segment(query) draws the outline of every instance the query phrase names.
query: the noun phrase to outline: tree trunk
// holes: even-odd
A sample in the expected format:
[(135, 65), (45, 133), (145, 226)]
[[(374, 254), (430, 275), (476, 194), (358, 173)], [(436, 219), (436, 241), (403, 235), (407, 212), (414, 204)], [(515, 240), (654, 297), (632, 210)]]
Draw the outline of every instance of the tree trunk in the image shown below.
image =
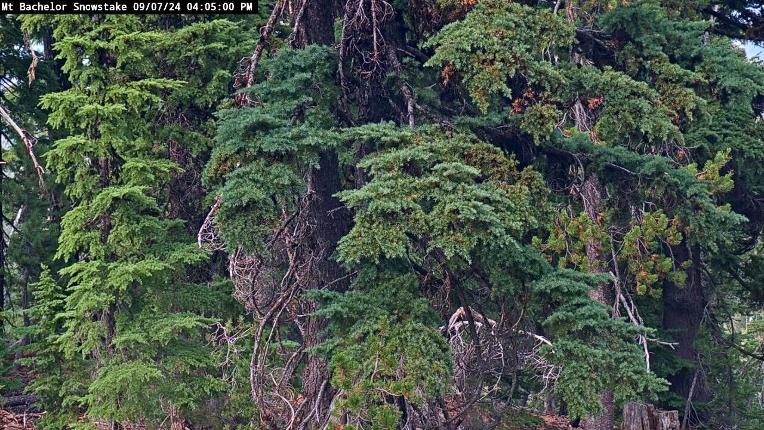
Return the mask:
[(634, 402), (627, 402), (623, 408), (623, 423), (620, 430), (680, 430), (680, 424), (678, 411), (674, 410), (670, 411), (664, 411), (656, 409), (653, 405)]
[[(116, 310), (116, 305), (113, 301), (107, 309), (101, 311), (100, 319), (106, 327), (106, 336), (104, 342), (104, 346), (108, 351), (111, 347), (112, 341), (114, 337), (116, 328), (115, 314)], [(109, 158), (104, 156), (99, 159), (99, 174), (100, 178), (99, 183), (101, 190), (105, 189), (111, 185), (111, 173), (112, 167)], [(107, 244), (112, 226), (110, 213), (105, 212), (100, 215), (99, 223), (100, 239), (102, 244)]]
[(302, 42), (297, 45), (307, 46), (312, 44), (328, 46), (333, 45), (335, 41), (334, 30), (334, 5), (332, 0), (304, 0), (307, 2), (305, 6), (304, 14), (302, 18), (302, 25), (299, 25), (297, 39)]
[[(583, 204), (584, 210), (591, 221), (596, 224), (600, 224), (604, 211), (602, 199), (601, 185), (596, 175), (592, 173), (582, 184), (580, 193)], [(582, 420), (581, 427), (586, 430), (612, 430), (614, 423), (614, 400), (612, 391), (608, 390), (600, 394), (600, 400), (603, 412), (599, 416), (587, 417)], [(608, 260), (603, 253), (601, 240), (594, 238), (586, 242), (586, 252), (592, 272), (603, 272), (607, 270)], [(589, 294), (592, 299), (608, 307), (613, 301), (611, 289), (608, 284), (602, 284), (599, 288), (590, 290)]]
[[(201, 180), (197, 172), (203, 170), (188, 148), (174, 139), (169, 139), (168, 144), (168, 159), (182, 168), (174, 173), (168, 189), (169, 217), (173, 219), (179, 218), (185, 221), (188, 231), (195, 235), (199, 230), (204, 219), (199, 209), (203, 191)], [(188, 116), (194, 115), (192, 113), (184, 112)]]
[[(340, 167), (336, 151), (332, 149), (321, 152), (318, 168), (311, 170), (309, 178), (309, 190), (314, 193), (314, 199), (310, 206), (310, 218), (315, 226), (310, 239), (313, 246), (322, 251), (322, 258), (316, 264), (315, 272), (309, 282), (309, 289), (330, 288), (337, 291), (342, 291), (348, 289), (349, 283), (344, 277), (346, 272), (332, 257), (338, 242), (349, 230), (351, 221), (349, 212), (334, 195), (341, 190)], [(320, 427), (320, 421), (326, 418), (333, 395), (333, 391), (329, 385), (329, 373), (328, 366), (324, 358), (312, 353), (312, 349), (324, 340), (327, 323), (323, 318), (308, 316), (303, 333), (303, 345), (309, 355), (303, 374), (303, 395), (311, 408), (304, 408), (297, 422), (309, 419), (316, 425), (307, 425), (311, 428)], [(298, 38), (305, 44), (332, 45), (334, 41), (334, 25), (333, 2), (329, 0), (306, 0), (303, 23), (300, 27)], [(316, 303), (305, 303), (303, 313), (308, 314), (318, 309)]]
[[(692, 262), (692, 266), (687, 269), (687, 279), (684, 287), (673, 283), (667, 283), (663, 289), (663, 328), (676, 344), (674, 353), (679, 358), (690, 363), (697, 363), (698, 353), (694, 345), (699, 331), (707, 301), (702, 287), (700, 249), (696, 246), (692, 246), (684, 243), (672, 249), (674, 256), (678, 263), (686, 261)], [(691, 401), (705, 402), (710, 398), (706, 385), (700, 376), (694, 384), (696, 369), (696, 365), (688, 365), (682, 367), (673, 374), (668, 376), (671, 391), (684, 399), (688, 399), (692, 392)]]
[[(309, 289), (331, 288), (336, 291), (345, 291), (349, 285), (348, 280), (344, 279), (345, 271), (332, 257), (338, 241), (349, 231), (350, 221), (349, 213), (334, 195), (340, 190), (339, 163), (335, 151), (326, 151), (321, 154), (319, 168), (311, 172), (310, 181), (310, 190), (315, 193), (315, 200), (311, 206), (311, 219), (315, 226), (311, 239), (314, 249), (322, 249), (322, 258), (316, 264), (316, 268), (309, 283)], [(318, 410), (321, 417), (328, 409), (333, 393), (328, 383), (329, 377), (328, 367), (323, 357), (312, 354), (311, 350), (324, 340), (324, 334), (327, 324), (325, 319), (308, 315), (303, 335), (303, 346), (309, 354), (308, 361), (303, 373), (303, 396), (316, 406), (309, 411)], [(309, 302), (304, 305), (303, 314), (309, 314), (318, 309), (315, 303)]]

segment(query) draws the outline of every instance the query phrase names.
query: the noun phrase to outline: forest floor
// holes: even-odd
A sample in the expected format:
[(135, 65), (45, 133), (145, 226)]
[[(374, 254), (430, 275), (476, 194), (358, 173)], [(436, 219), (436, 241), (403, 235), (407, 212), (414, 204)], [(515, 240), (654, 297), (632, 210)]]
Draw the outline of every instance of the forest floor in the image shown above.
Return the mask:
[(37, 430), (34, 424), (35, 420), (40, 418), (41, 414), (33, 413), (24, 413), (18, 414), (0, 408), (0, 429), (5, 430)]
[[(0, 430), (36, 430), (35, 421), (43, 415), (39, 413), (15, 413), (4, 409), (0, 409)], [(571, 428), (568, 419), (564, 417), (552, 415), (538, 415), (539, 423), (534, 425), (524, 424), (515, 425), (509, 424), (500, 428), (504, 430), (566, 430)], [(101, 429), (108, 430), (109, 426), (104, 424), (104, 426), (97, 426)]]
[(570, 420), (566, 417), (554, 415), (545, 415), (540, 417), (544, 420), (543, 427), (540, 427), (540, 429), (547, 430), (570, 429)]

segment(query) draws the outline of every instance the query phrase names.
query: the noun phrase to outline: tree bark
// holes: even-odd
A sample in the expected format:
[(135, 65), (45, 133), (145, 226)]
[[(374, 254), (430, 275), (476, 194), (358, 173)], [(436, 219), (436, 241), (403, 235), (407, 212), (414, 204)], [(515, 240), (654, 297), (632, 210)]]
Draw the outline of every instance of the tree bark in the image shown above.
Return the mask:
[[(316, 268), (308, 285), (308, 289), (330, 288), (337, 291), (347, 290), (349, 283), (345, 278), (345, 271), (332, 257), (338, 242), (349, 230), (351, 221), (349, 212), (334, 195), (341, 190), (340, 167), (336, 150), (331, 149), (322, 151), (319, 157), (319, 166), (311, 171), (309, 177), (309, 190), (314, 194), (310, 209), (310, 220), (315, 224), (310, 240), (315, 249), (321, 250), (321, 258), (316, 264)], [(303, 396), (311, 407), (302, 409), (302, 416), (298, 417), (297, 422), (305, 422), (309, 419), (313, 424), (306, 427), (320, 427), (321, 421), (327, 416), (334, 392), (329, 383), (329, 370), (326, 361), (323, 357), (313, 354), (311, 350), (324, 340), (327, 323), (325, 319), (308, 315), (303, 334), (303, 345), (309, 355), (303, 374)], [(334, 41), (334, 19), (333, 2), (329, 0), (307, 0), (299, 31), (298, 38), (304, 44), (332, 45)], [(304, 306), (305, 315), (317, 310), (317, 303), (308, 302)]]
[(711, 397), (702, 377), (698, 377), (693, 387), (698, 359), (698, 352), (694, 344), (698, 335), (707, 302), (702, 286), (700, 250), (698, 246), (691, 246), (684, 243), (672, 249), (674, 256), (678, 263), (689, 261), (693, 264), (687, 270), (687, 279), (684, 286), (668, 283), (664, 286), (662, 299), (664, 310), (662, 324), (663, 328), (676, 344), (675, 353), (678, 358), (695, 365), (684, 366), (667, 378), (670, 383), (670, 391), (685, 399), (689, 398), (692, 392), (691, 401), (705, 402)]
[(298, 28), (298, 35), (299, 45), (305, 46), (313, 44), (328, 46), (333, 45), (335, 41), (334, 32), (334, 5), (332, 0), (305, 0), (306, 2), (302, 23)]
[(621, 430), (680, 430), (679, 416), (678, 411), (674, 410), (670, 411), (665, 411), (659, 410), (652, 405), (634, 402), (627, 402), (623, 408), (623, 422)]
[[(185, 221), (187, 230), (194, 235), (198, 232), (204, 219), (203, 215), (199, 209), (203, 190), (200, 177), (197, 172), (203, 169), (195, 159), (188, 148), (172, 138), (168, 143), (168, 159), (182, 168), (176, 172), (170, 182), (168, 190), (169, 217), (173, 219), (179, 218)], [(189, 116), (193, 114), (185, 112)]]
[[(311, 206), (311, 220), (315, 225), (311, 240), (313, 248), (323, 250), (322, 257), (316, 264), (316, 269), (309, 283), (308, 289), (330, 288), (336, 291), (345, 291), (350, 284), (345, 278), (345, 271), (336, 261), (331, 258), (339, 240), (349, 231), (350, 223), (349, 212), (334, 195), (341, 189), (337, 154), (333, 150), (323, 152), (320, 156), (319, 167), (310, 173), (310, 190), (315, 193), (315, 199)], [(317, 410), (319, 416), (324, 416), (331, 402), (333, 391), (329, 385), (329, 373), (327, 363), (323, 357), (314, 354), (310, 351), (324, 340), (327, 321), (323, 318), (308, 315), (303, 335), (303, 345), (308, 354), (308, 360), (303, 373), (303, 396), (315, 405), (309, 412)], [(317, 303), (309, 302), (304, 305), (303, 314), (309, 314), (317, 310)]]
[[(591, 221), (596, 224), (600, 224), (604, 211), (604, 206), (602, 200), (602, 189), (599, 179), (595, 174), (591, 174), (582, 184), (580, 194), (585, 212)], [(614, 399), (612, 391), (607, 390), (600, 394), (600, 400), (603, 412), (598, 416), (587, 417), (582, 420), (581, 427), (586, 430), (612, 430), (614, 423)], [(603, 246), (601, 240), (594, 238), (586, 242), (586, 252), (592, 272), (603, 272), (607, 270), (608, 261), (602, 250)], [(602, 284), (599, 288), (590, 290), (589, 294), (592, 299), (606, 306), (613, 302), (612, 291), (608, 284)]]

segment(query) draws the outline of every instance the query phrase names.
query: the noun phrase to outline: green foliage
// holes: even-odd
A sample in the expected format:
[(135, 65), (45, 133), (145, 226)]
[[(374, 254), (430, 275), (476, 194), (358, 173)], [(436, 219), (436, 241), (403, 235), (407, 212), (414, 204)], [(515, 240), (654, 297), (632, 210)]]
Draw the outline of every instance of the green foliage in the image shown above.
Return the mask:
[[(227, 91), (229, 71), (215, 68), (231, 66), (227, 56), (236, 51), (219, 52), (239, 24), (229, 21), (177, 23), (179, 28), (159, 31), (153, 18), (108, 15), (94, 20), (80, 16), (53, 17), (49, 23), (26, 17), (26, 26), (53, 25), (59, 57), (72, 88), (43, 96), (41, 105), (50, 111), (49, 124), (68, 132), (47, 154), (48, 165), (75, 204), (62, 218), (57, 257), (69, 263), (60, 271), (67, 289), (54, 295), (46, 277), (42, 285), (48, 293), (38, 298), (40, 313), (56, 305), (55, 326), (39, 326), (32, 346), (68, 365), (79, 365), (77, 374), (68, 374), (76, 389), (60, 389), (56, 412), (72, 421), (81, 411), (91, 419), (160, 424), (170, 413), (185, 415), (226, 388), (217, 374), (216, 357), (208, 343), (208, 326), (217, 319), (201, 316), (216, 307), (199, 307), (195, 304), (216, 301), (216, 292), (190, 286), (189, 271), (207, 259), (186, 232), (182, 221), (168, 218), (166, 194), (184, 191), (168, 189), (182, 167), (166, 157), (164, 138), (196, 135), (189, 148), (192, 154), (204, 150), (207, 118), (194, 117), (195, 130), (184, 134), (172, 125), (166, 128), (157, 117), (179, 115), (192, 108), (214, 106)], [(184, 76), (187, 72), (175, 73), (171, 70), (207, 60), (204, 72), (194, 75), (197, 85), (203, 78), (206, 82), (193, 90), (183, 81), (156, 76)], [(198, 296), (187, 302), (169, 299), (184, 288), (194, 288)], [(189, 49), (186, 55), (177, 55), (179, 45)], [(33, 389), (43, 391), (44, 379)]]
[(337, 144), (337, 135), (333, 130), (332, 106), (336, 103), (337, 92), (333, 80), (336, 63), (330, 50), (324, 47), (313, 46), (300, 50), (281, 50), (275, 57), (260, 62), (260, 71), (267, 78), (246, 91), (261, 101), (255, 106), (220, 111), (215, 148), (206, 169), (208, 180), (214, 184), (222, 184), (220, 191), (223, 197), (219, 218), (219, 227), (229, 246), (241, 245), (250, 250), (263, 251), (263, 242), (271, 233), (282, 214), (281, 208), (293, 209), (298, 198), (305, 190), (305, 172), (317, 165), (319, 151)]
[[(555, 368), (548, 399), (565, 401), (570, 416), (597, 415), (602, 392), (613, 390), (617, 404), (633, 399), (655, 401), (661, 408), (683, 408), (697, 368), (692, 424), (702, 428), (761, 428), (761, 304), (764, 300), (761, 204), (764, 187), (764, 67), (748, 59), (730, 36), (759, 38), (757, 2), (596, 1), (536, 2), (440, 0), (425, 4), (397, 2), (373, 12), (362, 1), (324, 10), (286, 8), (265, 39), (253, 86), (232, 91), (247, 71), (258, 28), (276, 2), (266, 2), (263, 16), (141, 15), (5, 15), (0, 18), (0, 103), (35, 140), (34, 152), (46, 163), (47, 194), (40, 193), (29, 153), (11, 127), (2, 122), (3, 264), (3, 355), (25, 357), (4, 367), (3, 395), (14, 390), (19, 365), (34, 369), (27, 391), (38, 396), (42, 428), (93, 428), (95, 421), (159, 427), (254, 428), (266, 414), (311, 413), (304, 357), (326, 360), (331, 377), (320, 391), (334, 411), (328, 425), (347, 428), (429, 427), (416, 418), (455, 416), (464, 427), (525, 428), (541, 424), (514, 406), (539, 403), (540, 377), (529, 356)], [(272, 330), (267, 357), (297, 353), (292, 376), (285, 378), (273, 411), (257, 410), (249, 384), (259, 311), (246, 313), (232, 300), (228, 253), (258, 254), (269, 273), (293, 282), (283, 311), (267, 322), (292, 322)], [(337, 243), (314, 243), (337, 226), (313, 225), (311, 199), (322, 190), (324, 176), (345, 207), (332, 210), (352, 217), (350, 231)], [(345, 290), (345, 276), (303, 296), (335, 263), (269, 258), (268, 253), (323, 247), (346, 268), (351, 287)], [(218, 195), (222, 200), (213, 222), (227, 249), (208, 254), (199, 250), (193, 237)], [(300, 213), (309, 242), (270, 242), (285, 217)], [(314, 18), (333, 20), (335, 46), (305, 46)], [(31, 86), (26, 83), (33, 48), (40, 59)], [(461, 315), (464, 332), (453, 334), (450, 318)], [(503, 350), (501, 366), (480, 354)], [(305, 274), (291, 271), (287, 261), (306, 263)], [(677, 341), (676, 350), (652, 342)], [(298, 342), (308, 338), (322, 342), (318, 347)]]
[(356, 279), (352, 290), (345, 294), (325, 292), (316, 295), (325, 305), (317, 314), (329, 318), (331, 338), (321, 348), (331, 356), (332, 384), (343, 391), (334, 414), (339, 418), (348, 413), (360, 423), (371, 423), (374, 429), (396, 429), (401, 412), (397, 405), (389, 403), (389, 396), (400, 396), (419, 408), (429, 400), (446, 394), (450, 380), (451, 360), (447, 343), (437, 328), (437, 317), (427, 301), (419, 295), (417, 277), (387, 269), (378, 270), (372, 267), (363, 271)]
[[(670, 215), (675, 215), (686, 228), (685, 232), (692, 231), (691, 240), (705, 247), (715, 248), (729, 246), (730, 237), (724, 233), (728, 229), (732, 229), (743, 221), (742, 217), (715, 201), (708, 182), (699, 180), (691, 170), (677, 165), (670, 158), (651, 155), (638, 154), (620, 146), (610, 147), (594, 144), (585, 134), (576, 134), (567, 139), (561, 136), (552, 139), (555, 145), (573, 153), (581, 152), (586, 154), (590, 168), (608, 180), (612, 179), (616, 185), (629, 186), (632, 180), (649, 181), (649, 195), (682, 203), (663, 208)], [(627, 175), (624, 179), (619, 172), (623, 172), (626, 168)]]
[[(546, 189), (532, 170), (517, 171), (515, 162), (499, 150), (468, 135), (447, 134), (428, 129), (421, 134), (403, 133), (399, 147), (374, 154), (360, 163), (373, 178), (361, 189), (340, 193), (341, 197), (349, 207), (356, 209), (354, 228), (341, 240), (338, 252), (340, 260), (348, 264), (373, 264), (381, 268), (393, 261), (403, 261), (404, 267), (440, 267), (432, 272), (452, 288), (474, 288), (466, 272), (478, 270), (487, 272), (495, 300), (513, 297), (512, 286), (527, 282), (520, 273), (530, 277), (532, 293), (545, 330), (554, 343), (547, 351), (549, 360), (562, 370), (554, 389), (568, 404), (575, 415), (597, 412), (599, 393), (606, 387), (620, 386), (616, 393), (619, 399), (632, 399), (663, 388), (663, 383), (645, 368), (640, 349), (632, 340), (646, 329), (618, 319), (611, 319), (605, 307), (588, 298), (589, 289), (607, 280), (575, 272), (554, 272), (539, 260), (535, 250), (520, 245), (528, 233), (538, 229), (547, 216), (543, 205)], [(357, 325), (369, 331), (389, 329), (386, 319), (376, 320), (363, 299), (352, 292), (336, 299), (338, 303), (351, 303), (363, 306), (365, 318)], [(349, 378), (361, 370), (353, 366), (350, 375), (344, 373), (351, 362), (369, 362), (344, 351), (333, 356), (344, 378)], [(332, 305), (324, 310), (332, 310), (331, 321), (356, 321), (355, 313), (340, 312)], [(385, 297), (385, 282), (371, 281), (373, 298)], [(380, 346), (373, 344), (361, 349), (379, 350)], [(352, 338), (351, 345), (363, 344), (358, 337)], [(397, 303), (411, 303), (416, 301), (409, 299)], [(368, 365), (360, 367), (371, 373)]]
[(574, 217), (565, 210), (561, 210), (556, 213), (553, 223), (549, 228), (549, 234), (544, 244), (536, 237), (536, 244), (544, 251), (558, 257), (556, 265), (560, 268), (566, 268), (570, 264), (574, 268), (585, 271), (597, 271), (603, 269), (603, 262), (596, 259), (592, 261), (586, 253), (586, 245), (592, 241), (607, 245), (608, 236), (601, 223), (596, 223), (590, 219), (587, 213), (582, 211)]
[(465, 19), (449, 24), (426, 42), (423, 46), (435, 48), (435, 54), (428, 60), (427, 65), (444, 67), (444, 76), (449, 77), (454, 72), (460, 73), (475, 104), (485, 113), (488, 109), (492, 97), (499, 95), (511, 97), (512, 93), (507, 80), (521, 74), (529, 85), (551, 90), (561, 84), (563, 77), (550, 63), (555, 49), (572, 44), (573, 30), (562, 18), (544, 9), (536, 9), (517, 3), (491, 0), (480, 2), (466, 15)]
[(732, 190), (734, 186), (734, 182), (732, 178), (733, 172), (728, 172), (722, 175), (721, 171), (724, 167), (731, 160), (729, 149), (718, 152), (713, 159), (707, 160), (702, 171), (698, 172), (696, 164), (690, 164), (687, 168), (700, 180), (708, 183), (709, 189), (712, 194), (726, 193)]
[(534, 284), (532, 290), (551, 305), (552, 311), (542, 323), (553, 345), (543, 346), (550, 362), (560, 367), (560, 374), (554, 389), (566, 402), (573, 417), (595, 414), (601, 410), (598, 399), (601, 392), (606, 389), (612, 389), (618, 401), (633, 399), (665, 389), (666, 381), (658, 378), (646, 368), (640, 347), (632, 341), (639, 334), (650, 334), (651, 330), (630, 323), (622, 319), (612, 319), (606, 307), (589, 298), (586, 293), (593, 288), (599, 288), (599, 284), (610, 281), (606, 277), (562, 270), (550, 273)]
[[(592, 66), (569, 70), (571, 87), (567, 90), (592, 100), (586, 103), (597, 111), (597, 118), (593, 126), (595, 139), (609, 145), (620, 145), (634, 149), (645, 142), (659, 147), (668, 142), (682, 142), (682, 136), (671, 118), (676, 114), (661, 102), (659, 94), (646, 83), (634, 79), (626, 74), (608, 69), (598, 70)], [(595, 98), (600, 97), (601, 101)]]
[(544, 422), (541, 418), (522, 409), (515, 410), (510, 410), (502, 420), (501, 425), (496, 429), (503, 430), (520, 430), (530, 428), (538, 428), (539, 426), (543, 426)]
[[(402, 134), (400, 148), (380, 152), (362, 161), (359, 166), (368, 170), (373, 180), (361, 189), (340, 193), (340, 197), (348, 207), (356, 209), (356, 222), (352, 230), (341, 240), (338, 250), (341, 261), (350, 264), (366, 260), (377, 262), (382, 258), (394, 259), (407, 256), (418, 260), (422, 258), (421, 252), (442, 254), (446, 259), (459, 258), (469, 261), (476, 246), (513, 246), (522, 235), (539, 225), (541, 213), (531, 199), (544, 194), (538, 175), (530, 170), (518, 171), (514, 161), (506, 157), (496, 148), (465, 134), (448, 135), (434, 130), (424, 130), (413, 135)], [(412, 248), (423, 247), (420, 252)]]
[(67, 402), (82, 392), (84, 388), (78, 379), (83, 377), (83, 369), (77, 367), (85, 365), (81, 360), (66, 360), (57, 343), (58, 335), (63, 331), (61, 315), (65, 312), (65, 303), (66, 295), (64, 290), (53, 277), (49, 269), (44, 267), (38, 281), (30, 286), (34, 302), (28, 313), (31, 325), (23, 330), (23, 334), (34, 340), (23, 349), (27, 357), (21, 360), (18, 364), (33, 367), (39, 374), (25, 389), (38, 397), (38, 404), (41, 409), (49, 411), (38, 424), (42, 428), (62, 428), (77, 418), (72, 414), (67, 412)]
[[(26, 146), (13, 127), (3, 119), (0, 123), (1, 146), (0, 151), (0, 186), (2, 221), (2, 236), (0, 242), (0, 293), (4, 307), (0, 311), (0, 333), (3, 337), (0, 367), (0, 391), (4, 397), (19, 394), (27, 384), (27, 379), (18, 372), (19, 364), (24, 362), (32, 323), (29, 307), (35, 303), (31, 287), (40, 276), (42, 265), (50, 265), (54, 271), (60, 266), (52, 261), (59, 229), (56, 221), (61, 208), (51, 205), (52, 200), (65, 204), (60, 188), (54, 184), (47, 172), (42, 172), (43, 185)], [(52, 62), (39, 62), (34, 70), (34, 80), (30, 81), (28, 73), (33, 54), (41, 57), (41, 47), (25, 43), (25, 36), (15, 15), (3, 15), (0, 19), (0, 105), (16, 124), (28, 132), (35, 139), (32, 151), (42, 163), (40, 155), (46, 152), (54, 135), (44, 131), (46, 113), (36, 105), (40, 95), (60, 87)], [(53, 360), (49, 355), (43, 361)]]
[(675, 263), (671, 257), (663, 253), (663, 249), (680, 244), (683, 237), (677, 227), (679, 223), (676, 219), (671, 220), (660, 210), (644, 213), (639, 221), (633, 221), (630, 230), (624, 235), (623, 248), (619, 256), (625, 263), (629, 271), (635, 278), (635, 289), (638, 295), (648, 293), (658, 296), (661, 289), (654, 289), (654, 285), (660, 280), (668, 279), (676, 285), (684, 286), (687, 276), (685, 272), (678, 268), (674, 267)]

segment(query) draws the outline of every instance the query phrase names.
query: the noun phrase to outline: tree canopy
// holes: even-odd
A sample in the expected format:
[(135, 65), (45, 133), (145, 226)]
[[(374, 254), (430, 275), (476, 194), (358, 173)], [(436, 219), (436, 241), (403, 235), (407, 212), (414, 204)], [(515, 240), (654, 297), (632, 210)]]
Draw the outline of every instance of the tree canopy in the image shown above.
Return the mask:
[(682, 429), (757, 429), (764, 426), (764, 212), (764, 64), (746, 57), (742, 44), (763, 46), (762, 5), (759, 1), (558, 0), (554, 1), (454, 0), (279, 0), (262, 2), (254, 15), (3, 15), (0, 19), (0, 133), (2, 137), (2, 234), (0, 407), (43, 413), (34, 424), (43, 429), (143, 428), (194, 429), (541, 429), (539, 415), (556, 416), (588, 430), (611, 430), (630, 418), (620, 410), (636, 401), (676, 412)]

